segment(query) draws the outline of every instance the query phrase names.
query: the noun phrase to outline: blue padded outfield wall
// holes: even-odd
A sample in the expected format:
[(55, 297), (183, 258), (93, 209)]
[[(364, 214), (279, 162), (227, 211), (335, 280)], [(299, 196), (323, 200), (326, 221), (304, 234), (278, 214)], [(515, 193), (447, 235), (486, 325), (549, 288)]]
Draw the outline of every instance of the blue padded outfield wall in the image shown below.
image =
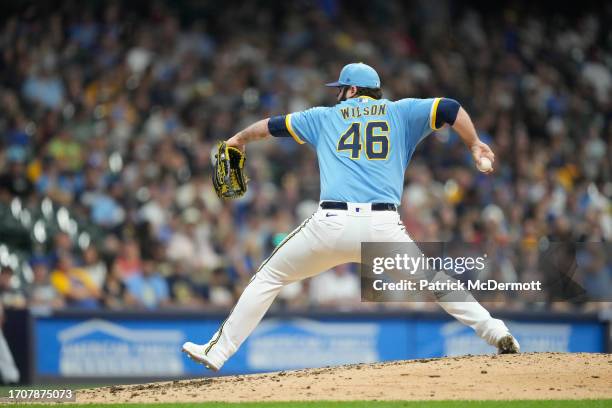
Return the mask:
[[(475, 336), (471, 329), (439, 313), (397, 314), (369, 314), (304, 315), (297, 317), (273, 317), (265, 319), (237, 353), (224, 367), (222, 374), (252, 373), (354, 363), (460, 355), (494, 353), (494, 349)], [(184, 341), (206, 342), (217, 329), (223, 316), (191, 316), (186, 317), (149, 314), (123, 316), (117, 313), (88, 315), (75, 313), (46, 316), (32, 316), (31, 324), (34, 377), (38, 379), (60, 377), (84, 378), (183, 377), (209, 375), (207, 371), (184, 356), (179, 349)], [(516, 316), (506, 321), (525, 351), (606, 352), (607, 323), (594, 318), (563, 318), (534, 320), (533, 315)]]

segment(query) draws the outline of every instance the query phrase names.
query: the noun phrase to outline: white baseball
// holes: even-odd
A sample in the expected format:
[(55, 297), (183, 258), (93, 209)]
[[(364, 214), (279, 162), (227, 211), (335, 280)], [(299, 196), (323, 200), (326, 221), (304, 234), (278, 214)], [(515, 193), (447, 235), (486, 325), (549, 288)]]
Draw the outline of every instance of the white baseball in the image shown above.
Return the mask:
[(482, 172), (487, 172), (491, 170), (492, 168), (492, 164), (491, 160), (486, 157), (482, 157), (477, 165), (478, 170)]

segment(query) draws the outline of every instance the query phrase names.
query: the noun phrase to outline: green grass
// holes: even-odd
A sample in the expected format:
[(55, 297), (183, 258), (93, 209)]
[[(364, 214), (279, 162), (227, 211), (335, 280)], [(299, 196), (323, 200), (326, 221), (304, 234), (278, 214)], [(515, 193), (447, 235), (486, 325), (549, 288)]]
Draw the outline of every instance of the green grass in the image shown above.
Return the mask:
[[(489, 401), (352, 401), (344, 402), (322, 401), (294, 402), (235, 403), (217, 403), (153, 404), (75, 404), (67, 403), (62, 405), (69, 407), (102, 408), (127, 406), (131, 408), (146, 407), (171, 408), (233, 408), (351, 408), (415, 408), (419, 407), (432, 408), (537, 408), (605, 408), (612, 407), (612, 399), (606, 400), (541, 400)], [(37, 404), (11, 404), (10, 407), (41, 407)]]

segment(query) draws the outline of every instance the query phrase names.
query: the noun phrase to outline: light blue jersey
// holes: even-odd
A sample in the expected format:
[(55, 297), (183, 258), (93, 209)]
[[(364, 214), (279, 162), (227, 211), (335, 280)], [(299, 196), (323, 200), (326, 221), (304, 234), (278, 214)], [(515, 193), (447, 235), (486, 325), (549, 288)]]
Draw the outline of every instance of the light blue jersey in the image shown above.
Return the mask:
[(349, 202), (400, 204), (403, 187), (404, 174), (415, 148), (422, 139), (434, 130), (436, 121), (435, 115), (440, 98), (424, 99), (409, 98), (393, 102), (385, 99), (378, 100), (368, 97), (359, 96), (342, 102), (333, 107), (316, 107), (300, 112), (290, 114), (285, 117), (287, 129), (298, 143), (309, 143), (316, 149), (321, 177), (321, 200)]

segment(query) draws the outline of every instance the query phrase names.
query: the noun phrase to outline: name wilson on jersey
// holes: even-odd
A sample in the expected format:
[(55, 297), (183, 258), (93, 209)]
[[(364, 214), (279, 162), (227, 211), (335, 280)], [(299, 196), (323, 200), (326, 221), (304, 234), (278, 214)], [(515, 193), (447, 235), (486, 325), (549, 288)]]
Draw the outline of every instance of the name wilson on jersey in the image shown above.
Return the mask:
[(387, 106), (386, 104), (380, 104), (378, 105), (367, 106), (361, 107), (347, 107), (340, 109), (343, 119), (354, 118), (359, 118), (365, 116), (378, 116), (385, 115)]

